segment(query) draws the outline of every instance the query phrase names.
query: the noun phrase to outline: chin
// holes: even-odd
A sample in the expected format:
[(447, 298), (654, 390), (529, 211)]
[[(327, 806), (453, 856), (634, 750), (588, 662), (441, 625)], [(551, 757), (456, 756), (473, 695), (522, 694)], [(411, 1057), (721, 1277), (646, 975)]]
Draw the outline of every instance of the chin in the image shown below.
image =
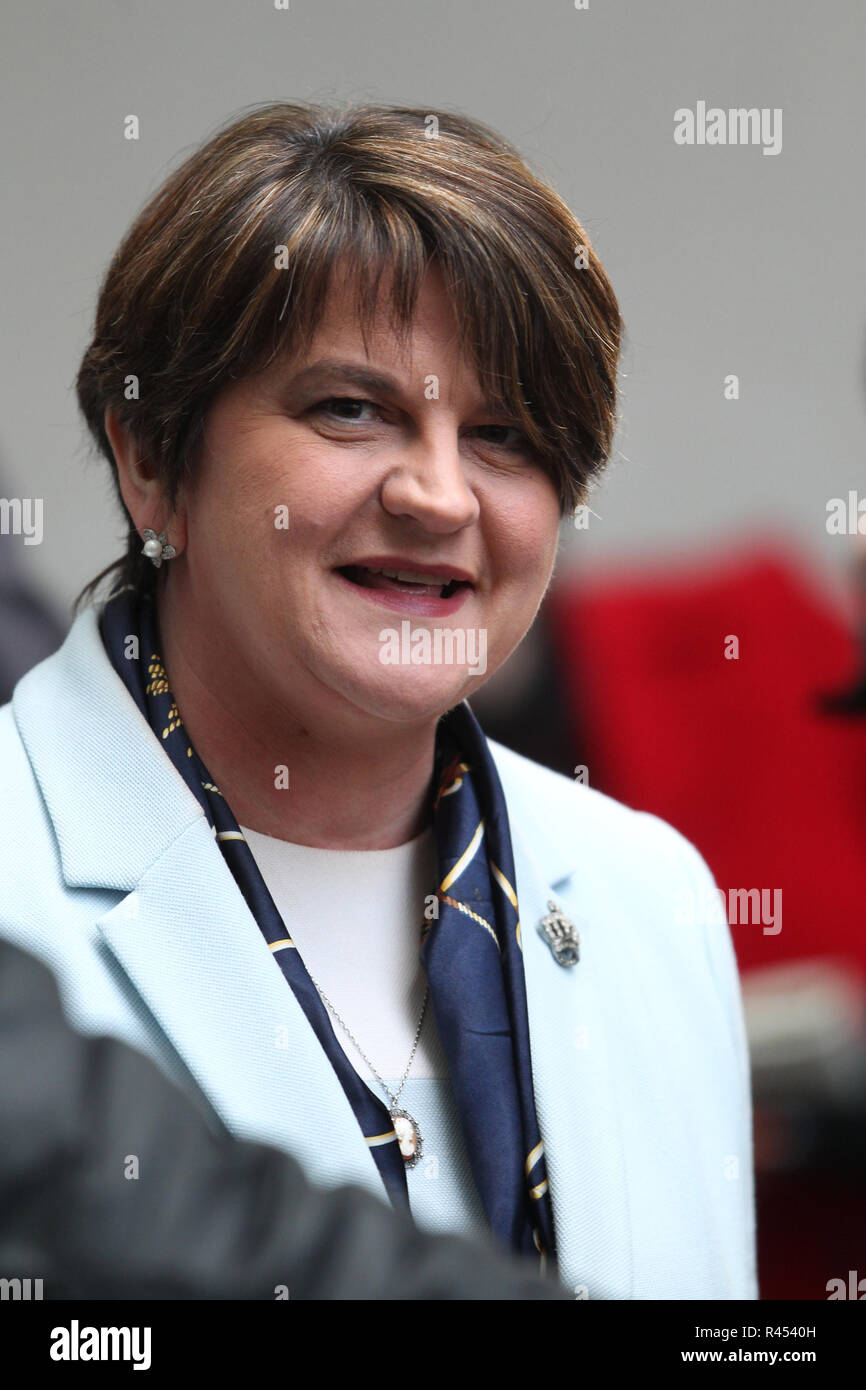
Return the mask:
[(442, 668), (428, 669), (394, 668), (384, 679), (380, 671), (368, 683), (359, 681), (356, 674), (352, 684), (343, 686), (343, 693), (357, 709), (381, 719), (397, 723), (420, 723), (433, 722), (460, 702), (481, 683), (480, 679), (455, 672), (443, 672)]

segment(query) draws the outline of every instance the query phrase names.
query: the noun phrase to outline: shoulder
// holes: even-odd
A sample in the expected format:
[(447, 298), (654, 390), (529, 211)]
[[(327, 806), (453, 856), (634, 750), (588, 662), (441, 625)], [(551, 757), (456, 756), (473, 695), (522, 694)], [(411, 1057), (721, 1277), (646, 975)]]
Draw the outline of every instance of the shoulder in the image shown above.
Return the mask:
[(488, 740), (488, 745), (497, 767), (508, 802), (532, 804), (550, 820), (563, 816), (570, 821), (599, 821), (606, 826), (615, 824), (622, 827), (636, 814), (626, 805), (580, 781), (568, 777), (532, 760), (493, 740)]
[(606, 861), (615, 861), (622, 867), (637, 860), (644, 870), (651, 869), (654, 877), (663, 869), (675, 871), (679, 877), (705, 879), (709, 871), (697, 848), (673, 825), (651, 812), (635, 809), (588, 784), (556, 772), (492, 740), (487, 741), (501, 779), (510, 815), (519, 823), (529, 815), (539, 822), (549, 838), (581, 848), (584, 859), (589, 849)]
[(41, 873), (49, 863), (55, 868), (56, 846), (52, 823), (30, 760), (15, 719), (12, 703), (0, 707), (0, 813), (5, 832), (0, 837), (0, 914), (8, 907), (17, 884), (18, 894), (28, 898), (35, 897), (42, 883)]
[(512, 831), (525, 840), (548, 881), (571, 877), (575, 902), (584, 913), (616, 924), (622, 940), (643, 939), (648, 931), (665, 944), (672, 957), (686, 955), (695, 968), (699, 961), (714, 989), (735, 1016), (738, 1011), (738, 972), (729, 924), (712, 871), (698, 848), (672, 824), (651, 812), (635, 809), (592, 787), (544, 767), (499, 744), (488, 741), (504, 790)]
[(38, 786), (34, 777), (32, 767), (15, 721), (12, 703), (8, 702), (0, 708), (0, 797), (9, 815), (14, 807), (17, 817), (23, 805), (38, 795)]

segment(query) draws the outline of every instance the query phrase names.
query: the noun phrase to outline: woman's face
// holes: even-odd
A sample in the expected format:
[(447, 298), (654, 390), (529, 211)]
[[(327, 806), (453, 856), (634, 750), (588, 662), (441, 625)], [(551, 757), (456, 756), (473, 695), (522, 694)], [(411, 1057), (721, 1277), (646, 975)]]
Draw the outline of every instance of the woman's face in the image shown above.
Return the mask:
[(383, 311), (368, 338), (369, 356), (345, 294), (336, 288), (309, 352), (300, 360), (276, 359), (265, 372), (242, 380), (222, 393), (209, 414), (196, 484), (180, 498), (187, 531), (182, 566), (166, 576), (165, 603), (182, 602), (201, 634), (211, 634), (228, 672), (245, 672), (247, 685), (305, 721), (332, 712), (342, 721), (372, 716), (407, 723), (429, 722), (470, 694), (504, 662), (530, 626), (553, 572), (560, 514), (557, 487), (531, 456), (520, 432), (486, 406), (475, 374), (457, 354), (454, 318), (437, 268), (425, 279), (410, 337), (401, 350)]

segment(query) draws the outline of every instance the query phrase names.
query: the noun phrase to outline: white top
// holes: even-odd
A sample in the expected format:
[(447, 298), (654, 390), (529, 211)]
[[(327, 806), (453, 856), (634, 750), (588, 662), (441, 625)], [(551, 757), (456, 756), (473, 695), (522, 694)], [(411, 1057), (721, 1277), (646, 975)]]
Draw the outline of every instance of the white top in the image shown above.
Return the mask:
[[(347, 851), (302, 846), (240, 826), (268, 888), (309, 974), (328, 998), (392, 1092), (397, 1090), (411, 1054), (427, 980), (419, 958), (420, 932), (426, 897), (436, 891), (436, 856), (432, 828), (404, 845), (385, 850)], [(398, 1103), (416, 1118), (422, 1132), (423, 1146), (421, 1161), (407, 1173), (411, 1209), (418, 1225), (468, 1234), (486, 1229), (486, 1219), (472, 1178), (445, 1057), (436, 1028), (432, 1005), (428, 1000), (417, 1050)], [(366, 1062), (329, 1009), (335, 1035), (352, 1064), (383, 1103), (391, 1104)]]
[[(432, 828), (406, 844), (386, 850), (342, 851), (299, 845), (241, 827), (278, 909), (311, 977), (340, 1015), (379, 1074), (385, 1081), (401, 1078), (409, 1060), (426, 988), (426, 975), (418, 957), (425, 896), (436, 892), (436, 863)], [(415, 1078), (446, 1078), (448, 1070), (435, 1027), (432, 1006), (428, 1003), (422, 1031), (410, 1074)], [(336, 1037), (358, 1072), (378, 1090), (373, 1072), (329, 1010)]]

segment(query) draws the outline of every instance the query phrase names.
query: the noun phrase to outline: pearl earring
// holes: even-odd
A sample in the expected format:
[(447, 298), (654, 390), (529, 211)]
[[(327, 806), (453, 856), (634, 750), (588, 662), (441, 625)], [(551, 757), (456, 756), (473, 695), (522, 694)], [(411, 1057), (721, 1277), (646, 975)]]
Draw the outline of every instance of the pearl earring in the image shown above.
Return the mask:
[(147, 528), (143, 532), (145, 542), (141, 553), (149, 557), (156, 568), (161, 567), (163, 560), (174, 558), (177, 552), (174, 547), (167, 543), (166, 533), (162, 532), (158, 535), (151, 529)]

